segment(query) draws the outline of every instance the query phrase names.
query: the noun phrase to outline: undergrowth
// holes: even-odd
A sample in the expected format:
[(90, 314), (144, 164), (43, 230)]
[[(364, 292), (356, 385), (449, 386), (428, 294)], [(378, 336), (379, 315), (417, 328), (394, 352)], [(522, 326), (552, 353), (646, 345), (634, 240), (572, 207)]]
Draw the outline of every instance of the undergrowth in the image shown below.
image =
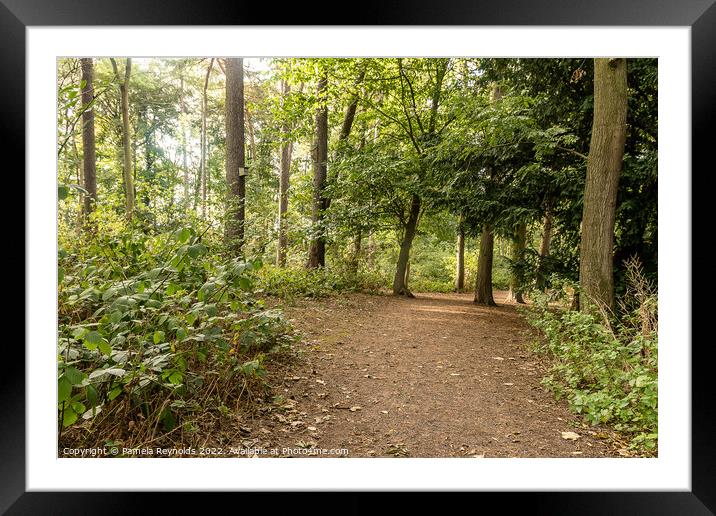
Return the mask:
[(384, 286), (384, 280), (376, 273), (347, 269), (322, 268), (314, 269), (282, 268), (270, 265), (266, 265), (255, 274), (258, 292), (268, 295), (277, 297), (287, 302), (291, 302), (297, 298), (322, 298), (338, 293), (353, 292), (379, 293)]
[(543, 380), (543, 384), (559, 398), (566, 398), (572, 410), (582, 415), (593, 424), (607, 424), (630, 439), (631, 447), (646, 455), (656, 455), (658, 442), (658, 352), (657, 295), (646, 280), (636, 259), (627, 263), (629, 287), (620, 304), (620, 318), (598, 317), (586, 313), (556, 309), (548, 306), (546, 296), (536, 297), (533, 308), (525, 309), (529, 322), (541, 331), (544, 337), (536, 346), (538, 351), (550, 354), (553, 360), (549, 373)]
[(227, 404), (238, 404), (266, 394), (265, 377), (267, 357), (285, 355), (296, 336), (279, 310), (267, 310), (256, 295), (254, 273), (262, 267), (260, 260), (219, 259), (193, 228), (183, 228), (171, 233), (151, 236), (139, 231), (129, 231), (117, 236), (92, 236), (81, 246), (60, 248), (58, 263), (58, 399), (59, 441), (61, 447), (115, 446), (136, 447), (176, 437), (189, 444), (202, 426), (215, 424), (227, 411)]

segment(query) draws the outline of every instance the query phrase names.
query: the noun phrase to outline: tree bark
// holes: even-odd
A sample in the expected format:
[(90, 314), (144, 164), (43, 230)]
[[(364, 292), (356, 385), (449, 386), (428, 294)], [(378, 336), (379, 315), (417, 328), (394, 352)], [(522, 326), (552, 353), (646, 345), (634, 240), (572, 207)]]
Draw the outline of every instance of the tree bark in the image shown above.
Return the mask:
[(84, 109), (82, 116), (83, 174), (84, 178), (83, 182), (83, 186), (87, 193), (84, 197), (83, 211), (82, 212), (84, 222), (87, 222), (91, 213), (94, 209), (97, 197), (96, 174), (96, 154), (94, 120), (94, 107), (91, 105), (94, 99), (94, 88), (93, 84), (94, 76), (93, 62), (92, 58), (81, 58), (82, 79), (84, 86), (81, 93), (82, 105)]
[(180, 78), (179, 112), (180, 121), (181, 139), (180, 143), (182, 150), (182, 161), (184, 190), (184, 207), (185, 211), (188, 211), (190, 204), (190, 192), (187, 147), (186, 114), (186, 108), (184, 100), (184, 84), (183, 69)]
[(627, 72), (625, 59), (602, 59), (594, 59), (594, 115), (588, 160), (584, 200), (580, 254), (580, 309), (589, 312), (596, 312), (601, 305), (613, 310), (614, 306), (613, 261), (614, 225), (618, 184), (622, 166), (626, 133), (627, 101)]
[[(283, 268), (286, 264), (286, 256), (288, 244), (287, 225), (286, 217), (288, 206), (288, 193), (290, 178), (290, 169), (292, 157), (292, 151), (293, 143), (290, 139), (290, 129), (288, 121), (281, 126), (282, 140), (280, 163), (279, 194), (278, 229), (277, 256), (277, 265)], [(290, 86), (284, 79), (281, 83), (283, 102), (285, 102), (287, 97), (290, 92)]]
[(407, 274), (410, 250), (416, 233), (418, 220), (421, 207), (421, 198), (417, 195), (413, 193), (408, 220), (405, 228), (398, 259), (396, 266), (396, 271), (393, 284), (393, 295), (404, 295), (410, 297), (414, 297), (407, 286)]
[(359, 267), (361, 254), (362, 250), (362, 229), (359, 227), (356, 231), (353, 241), (353, 250), (351, 258), (351, 268), (354, 273), (358, 272)]
[(494, 236), (492, 227), (488, 225), (484, 225), (482, 229), (480, 241), (480, 248), (478, 262), (478, 271), (477, 276), (474, 303), (491, 306), (496, 306), (493, 296), (492, 287), (492, 268), (494, 249)]
[[(516, 264), (522, 260), (524, 251), (526, 246), (526, 224), (522, 223), (517, 226), (511, 246), (511, 260), (513, 264)], [(519, 278), (514, 271), (510, 274), (509, 291), (506, 300), (522, 304), (525, 303), (521, 289), (523, 288)]]
[(243, 58), (227, 58), (226, 63), (226, 177), (228, 189), (227, 212), (227, 244), (237, 256), (241, 256), (243, 251), (245, 214), (245, 175), (240, 171), (245, 170), (244, 157), (244, 91)]
[(111, 61), (116, 78), (119, 84), (120, 94), (122, 125), (123, 169), (123, 176), (125, 192), (125, 210), (127, 219), (131, 222), (135, 206), (135, 202), (134, 181), (132, 167), (132, 150), (130, 134), (129, 105), (129, 99), (128, 94), (131, 71), (131, 58), (126, 58), (124, 77), (120, 76), (118, 68), (115, 59), (111, 57)]
[(315, 139), (313, 149), (313, 182), (312, 235), (307, 266), (311, 268), (325, 267), (325, 228), (323, 227), (324, 213), (328, 205), (324, 192), (327, 178), (328, 114), (325, 98), (327, 87), (327, 74), (322, 71), (317, 88), (317, 96), (319, 100), (319, 105), (316, 111), (315, 122)]
[(544, 267), (544, 260), (549, 257), (552, 236), (553, 218), (553, 213), (551, 203), (546, 209), (543, 221), (543, 233), (539, 251), (540, 263), (537, 273), (537, 288), (541, 290), (546, 289), (546, 281)]
[(464, 227), (464, 219), (463, 215), (460, 215), (458, 224), (457, 237), (456, 273), (456, 278), (455, 287), (457, 292), (462, 292), (465, 287), (465, 278), (464, 255), (465, 246), (464, 243), (465, 234)]
[(551, 209), (548, 209), (545, 214), (543, 222), (543, 233), (539, 251), (540, 257), (545, 258), (549, 256), (550, 252), (550, 248), (552, 236), (553, 214)]
[(201, 186), (202, 214), (202, 218), (206, 220), (207, 186), (207, 121), (208, 99), (208, 86), (211, 73), (213, 66), (214, 59), (212, 58), (209, 63), (206, 74), (204, 83), (202, 99), (201, 128), (201, 138), (200, 177)]

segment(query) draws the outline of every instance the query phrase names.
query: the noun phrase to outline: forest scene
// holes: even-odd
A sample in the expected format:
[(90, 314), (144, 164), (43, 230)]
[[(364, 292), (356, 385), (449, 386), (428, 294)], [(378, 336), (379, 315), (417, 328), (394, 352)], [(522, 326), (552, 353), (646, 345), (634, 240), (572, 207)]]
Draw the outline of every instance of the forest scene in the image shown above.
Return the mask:
[(70, 57), (57, 59), (57, 375), (57, 457), (473, 457), (654, 457), (658, 455), (657, 58), (235, 58)]

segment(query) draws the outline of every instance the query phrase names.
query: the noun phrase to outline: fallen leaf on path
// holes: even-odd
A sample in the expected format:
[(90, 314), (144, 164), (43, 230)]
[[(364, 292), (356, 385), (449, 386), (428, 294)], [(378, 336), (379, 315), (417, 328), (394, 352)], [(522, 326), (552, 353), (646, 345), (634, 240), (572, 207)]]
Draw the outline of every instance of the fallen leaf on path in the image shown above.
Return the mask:
[(450, 373), (451, 376), (460, 376), (460, 373)]
[(388, 411), (386, 410), (382, 410), (381, 413), (384, 414), (388, 414)]
[(561, 432), (561, 435), (563, 439), (568, 440), (576, 440), (580, 438), (582, 436), (574, 432), (568, 431), (566, 432)]
[(325, 385), (325, 381), (318, 379), (317, 378), (316, 383), (322, 384), (320, 385)]
[(500, 361), (504, 360), (504, 358), (497, 356), (493, 357), (491, 357), (495, 360), (499, 360)]
[(503, 383), (503, 385), (508, 386), (513, 386), (514, 384), (515, 383), (508, 382), (507, 383)]
[(351, 412), (355, 412), (360, 410), (363, 408), (359, 406), (354, 406), (349, 408), (349, 409)]

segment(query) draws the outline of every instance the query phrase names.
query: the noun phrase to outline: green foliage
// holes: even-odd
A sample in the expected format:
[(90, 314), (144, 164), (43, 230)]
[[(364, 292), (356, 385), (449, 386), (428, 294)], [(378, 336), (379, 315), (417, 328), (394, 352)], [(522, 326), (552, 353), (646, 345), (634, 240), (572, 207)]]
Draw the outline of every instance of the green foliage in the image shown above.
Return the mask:
[(631, 438), (631, 446), (650, 455), (656, 453), (658, 434), (658, 381), (657, 376), (658, 354), (658, 340), (656, 320), (656, 295), (650, 294), (639, 297), (635, 296), (636, 304), (613, 329), (608, 322), (600, 321), (590, 314), (573, 311), (563, 311), (550, 308), (545, 297), (538, 298), (533, 308), (525, 311), (531, 324), (543, 332), (544, 339), (535, 347), (541, 352), (548, 352), (553, 358), (552, 368), (542, 382), (559, 398), (567, 398), (573, 411), (583, 415), (591, 424), (608, 424)]
[(287, 350), (295, 338), (290, 326), (279, 310), (266, 310), (256, 297), (253, 275), (262, 265), (260, 260), (218, 260), (193, 228), (185, 227), (170, 233), (150, 236), (138, 231), (127, 231), (119, 237), (96, 237), (87, 245), (63, 250), (58, 260), (65, 273), (59, 284), (58, 387), (58, 410), (64, 428), (95, 418), (99, 412), (116, 409), (125, 401), (149, 414), (154, 412), (168, 430), (191, 413), (192, 401), (199, 397), (217, 371), (222, 371), (221, 380), (227, 390), (224, 395), (236, 394), (248, 382), (265, 375), (264, 355)]
[(287, 301), (292, 301), (296, 298), (320, 298), (343, 292), (379, 292), (386, 284), (385, 279), (374, 273), (353, 270), (346, 268), (337, 270), (324, 268), (315, 269), (281, 268), (268, 265), (257, 273), (257, 284), (259, 291), (268, 295), (275, 296)]

